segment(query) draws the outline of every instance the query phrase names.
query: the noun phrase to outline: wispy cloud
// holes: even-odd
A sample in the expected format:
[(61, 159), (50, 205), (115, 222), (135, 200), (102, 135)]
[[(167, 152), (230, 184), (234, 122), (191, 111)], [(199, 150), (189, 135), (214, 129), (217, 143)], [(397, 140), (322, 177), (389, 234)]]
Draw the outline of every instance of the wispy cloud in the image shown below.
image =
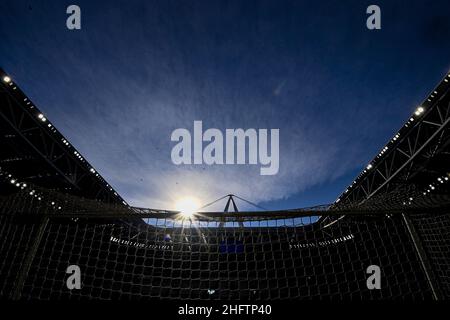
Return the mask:
[[(7, 12), (0, 21), (1, 48), (0, 57), (19, 83), (54, 123), (111, 184), (133, 205), (173, 209), (175, 199), (190, 194), (205, 203), (229, 193), (234, 193), (255, 202), (285, 199), (318, 184), (330, 181), (363, 166), (409, 114), (408, 106), (418, 103), (435, 81), (429, 77), (432, 68), (437, 78), (447, 65), (450, 48), (428, 49), (421, 44), (422, 36), (403, 41), (405, 32), (381, 32), (373, 42), (365, 29), (356, 25), (355, 12), (342, 9), (339, 3), (317, 4), (311, 16), (299, 2), (285, 3), (269, 9), (263, 3), (256, 15), (253, 6), (238, 2), (225, 6), (213, 1), (192, 3), (136, 1), (131, 5), (118, 9), (108, 2), (80, 1), (83, 17), (82, 31), (72, 33), (64, 28), (64, 2), (41, 2), (30, 10), (21, 2), (1, 3), (1, 12)], [(205, 128), (280, 128), (280, 172), (274, 176), (260, 176), (258, 166), (174, 166), (170, 158), (172, 131), (177, 128), (192, 128), (193, 120), (202, 120)], [(421, 19), (409, 19), (404, 25), (420, 35)], [(416, 4), (405, 17), (422, 16), (425, 10)], [(329, 21), (326, 28), (320, 21)]]
[[(309, 123), (306, 115), (283, 124), (284, 112), (272, 114), (280, 106), (250, 100), (251, 106), (237, 100), (232, 101), (225, 111), (217, 106), (217, 101), (229, 100), (230, 95), (225, 88), (203, 83), (196, 85), (192, 83), (185, 88), (189, 93), (180, 92), (179, 78), (175, 76), (164, 82), (165, 89), (157, 94), (151, 94), (162, 88), (142, 90), (146, 83), (139, 83), (131, 77), (120, 76), (121, 90), (114, 89), (115, 83), (110, 84), (112, 88), (110, 94), (100, 95), (89, 94), (81, 100), (92, 108), (83, 109), (64, 120), (64, 127), (73, 129), (66, 132), (100, 171), (133, 205), (166, 208), (172, 208), (176, 199), (185, 195), (195, 196), (205, 203), (229, 193), (234, 193), (255, 202), (274, 200), (287, 197), (325, 180), (341, 175), (347, 168), (345, 161), (339, 161), (339, 146), (342, 141), (337, 132), (320, 128), (320, 124)], [(184, 127), (192, 130), (193, 120), (203, 120), (204, 126), (224, 128), (280, 128), (280, 170), (277, 176), (260, 176), (259, 166), (243, 165), (208, 166), (204, 165), (176, 166), (171, 162), (170, 153), (174, 143), (170, 141), (170, 134), (175, 128)], [(83, 75), (90, 88), (109, 85), (97, 80), (97, 72)], [(201, 87), (206, 87), (207, 93), (202, 92)], [(93, 91), (102, 92), (102, 87)], [(107, 75), (110, 80), (114, 75)]]

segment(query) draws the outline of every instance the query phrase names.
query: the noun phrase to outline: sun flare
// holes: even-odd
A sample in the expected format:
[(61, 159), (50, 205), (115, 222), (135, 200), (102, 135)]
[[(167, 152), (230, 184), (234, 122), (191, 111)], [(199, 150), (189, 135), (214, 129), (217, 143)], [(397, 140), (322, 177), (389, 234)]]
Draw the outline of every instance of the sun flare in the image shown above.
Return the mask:
[(185, 197), (176, 201), (175, 206), (176, 210), (180, 212), (183, 218), (189, 218), (193, 216), (199, 209), (200, 208), (200, 204), (199, 200), (193, 197)]

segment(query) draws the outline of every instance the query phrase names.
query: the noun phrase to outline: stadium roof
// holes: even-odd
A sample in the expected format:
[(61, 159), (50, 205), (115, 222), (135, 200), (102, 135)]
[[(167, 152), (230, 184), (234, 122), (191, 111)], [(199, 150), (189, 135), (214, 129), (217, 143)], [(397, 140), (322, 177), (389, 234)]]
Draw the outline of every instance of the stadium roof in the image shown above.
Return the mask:
[(396, 195), (397, 199), (402, 205), (411, 203), (417, 200), (413, 195), (419, 195), (422, 199), (429, 196), (434, 198), (447, 197), (450, 193), (450, 183), (446, 183), (450, 177), (450, 132), (449, 128), (450, 118), (450, 74), (447, 74), (416, 109), (407, 121), (366, 167), (362, 171), (348, 188), (337, 198), (335, 207), (352, 205), (360, 206), (376, 198), (381, 194), (387, 194)]
[(110, 203), (126, 203), (119, 195), (68, 140), (57, 129), (46, 116), (22, 91), (9, 75), (0, 68), (0, 179), (0, 188), (2, 194), (7, 194), (27, 183), (45, 188), (91, 199), (95, 199)]

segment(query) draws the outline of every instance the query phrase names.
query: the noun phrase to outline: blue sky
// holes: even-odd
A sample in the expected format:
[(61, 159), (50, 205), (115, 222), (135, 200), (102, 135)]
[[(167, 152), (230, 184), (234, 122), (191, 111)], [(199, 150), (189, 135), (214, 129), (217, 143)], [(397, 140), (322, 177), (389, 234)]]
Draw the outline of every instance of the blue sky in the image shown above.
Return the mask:
[[(0, 64), (59, 129), (130, 204), (156, 208), (172, 208), (176, 198), (193, 195), (205, 204), (230, 192), (271, 209), (293, 208), (332, 202), (395, 133), (450, 67), (450, 2), (446, 1), (197, 1), (5, 1), (0, 2)], [(174, 166), (171, 161), (171, 132), (177, 128), (192, 128), (193, 120), (202, 120), (204, 128), (280, 128), (280, 172), (274, 176), (260, 176), (258, 166)], [(82, 14), (82, 30), (70, 32), (66, 27), (66, 7), (71, 4), (80, 5)], [(370, 3), (380, 5), (382, 14), (382, 30), (370, 31), (365, 26), (367, 7)]]

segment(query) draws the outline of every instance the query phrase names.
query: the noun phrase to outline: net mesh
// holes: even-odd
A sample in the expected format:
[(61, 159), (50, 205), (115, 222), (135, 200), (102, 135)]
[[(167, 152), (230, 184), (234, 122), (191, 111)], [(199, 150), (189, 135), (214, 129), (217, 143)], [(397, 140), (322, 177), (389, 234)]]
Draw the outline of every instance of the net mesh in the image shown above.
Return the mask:
[[(48, 190), (33, 188), (33, 192), (22, 190), (0, 200), (0, 297), (5, 298), (38, 299), (183, 299), (200, 300), (255, 299), (431, 299), (437, 294), (442, 298), (449, 298), (449, 231), (450, 216), (445, 206), (430, 206), (433, 201), (427, 198), (427, 213), (417, 205), (406, 206), (401, 203), (384, 208), (323, 206), (298, 210), (258, 213), (201, 213), (193, 220), (178, 221), (175, 213), (105, 204), (94, 200), (82, 199)], [(367, 268), (372, 265), (381, 267), (381, 290), (369, 290), (366, 283), (368, 277)], [(78, 265), (81, 271), (81, 289), (70, 290), (65, 283), (69, 276), (66, 271), (70, 265)], [(405, 219), (411, 223), (418, 236), (415, 240)], [(424, 251), (421, 256), (417, 244)], [(429, 264), (424, 264), (424, 256)]]
[(442, 292), (442, 295), (448, 299), (450, 298), (450, 215), (446, 214), (441, 214), (430, 216), (426, 214), (418, 214), (411, 217), (427, 256), (430, 261), (431, 266), (433, 270), (433, 276), (435, 276)]

